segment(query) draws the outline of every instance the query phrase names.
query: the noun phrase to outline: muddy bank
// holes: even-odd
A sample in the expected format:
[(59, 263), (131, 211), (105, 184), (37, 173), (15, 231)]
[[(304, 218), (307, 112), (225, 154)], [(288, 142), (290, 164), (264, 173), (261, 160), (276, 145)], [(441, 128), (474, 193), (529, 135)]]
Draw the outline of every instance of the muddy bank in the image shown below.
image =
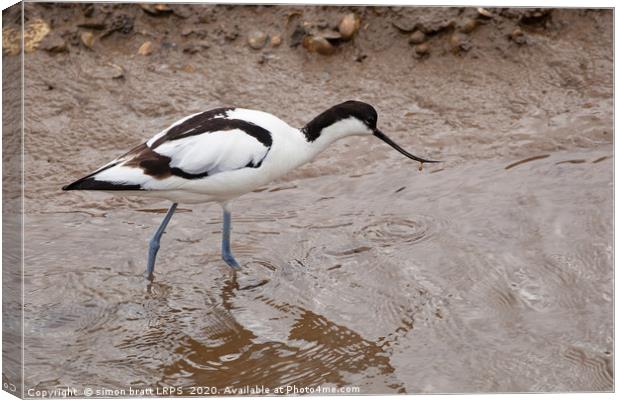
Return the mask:
[[(270, 111), (299, 127), (328, 106), (350, 98), (368, 101), (379, 110), (379, 127), (418, 153), (446, 161), (448, 167), (479, 159), (502, 157), (520, 159), (542, 152), (611, 145), (612, 57), (610, 11), (554, 10), (539, 21), (512, 15), (509, 10), (491, 10), (493, 18), (480, 17), (475, 9), (295, 7), (170, 6), (173, 11), (158, 15), (149, 14), (137, 5), (95, 5), (91, 7), (28, 4), (28, 22), (40, 27), (43, 20), (50, 30), (38, 49), (26, 54), (27, 175), (36, 183), (36, 191), (27, 191), (29, 211), (43, 208), (40, 199), (59, 198), (58, 187), (145, 139), (181, 116), (220, 105), (233, 105)], [(344, 171), (368, 172), (393, 155), (379, 142), (362, 140), (339, 143), (317, 162), (288, 176), (288, 180)], [(355, 39), (338, 44), (336, 52), (329, 56), (308, 52), (299, 42), (298, 28), (311, 33), (328, 31), (351, 10), (362, 19)], [(419, 58), (410, 42), (410, 28), (425, 30), (431, 55)], [(267, 44), (260, 50), (251, 49), (246, 39), (257, 30), (283, 39), (279, 46)], [(53, 37), (64, 41), (66, 52), (42, 50)], [(450, 49), (454, 34), (467, 37), (467, 51)], [(458, 27), (473, 17), (477, 22), (475, 30), (465, 35)], [(80, 38), (87, 32), (97, 37), (89, 50)], [(527, 40), (521, 45), (510, 38), (518, 28)], [(137, 53), (146, 41), (153, 43), (148, 57)], [(82, 204), (92, 197), (77, 195)], [(367, 55), (359, 63), (357, 55)]]
[[(47, 26), (47, 34), (25, 55), (26, 271), (26, 357), (27, 385), (47, 388), (64, 386), (117, 388), (174, 385), (355, 385), (364, 393), (609, 390), (613, 389), (612, 350), (612, 13), (599, 10), (535, 10), (379, 7), (153, 6), (97, 4), (93, 6), (28, 4), (26, 18), (35, 39)], [(258, 192), (240, 198), (233, 207), (233, 248), (244, 269), (234, 277), (219, 258), (220, 215), (216, 207), (182, 205), (164, 237), (155, 284), (147, 288), (142, 278), (147, 240), (167, 203), (59, 191), (61, 186), (108, 161), (184, 115), (226, 104), (269, 111), (299, 127), (325, 108), (348, 99), (366, 100), (378, 109), (380, 128), (416, 154), (445, 161), (422, 170), (377, 140), (353, 139), (339, 142), (315, 161)], [(360, 23), (352, 38), (344, 38), (338, 26), (352, 12)], [(5, 28), (14, 26), (15, 14), (4, 14)], [(316, 38), (326, 39), (329, 51), (318, 50)]]

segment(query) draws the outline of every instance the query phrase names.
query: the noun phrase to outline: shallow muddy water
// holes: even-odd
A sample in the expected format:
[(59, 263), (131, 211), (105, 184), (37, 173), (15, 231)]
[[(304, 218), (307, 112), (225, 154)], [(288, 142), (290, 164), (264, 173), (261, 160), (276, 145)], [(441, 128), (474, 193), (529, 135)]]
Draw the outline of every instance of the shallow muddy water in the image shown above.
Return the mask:
[[(30, 5), (30, 17), (48, 20), (53, 34), (65, 30), (70, 51), (58, 54), (41, 50), (26, 54), (25, 85), (25, 387), (46, 390), (65, 387), (118, 390), (177, 387), (187, 396), (195, 386), (239, 390), (255, 385), (273, 390), (278, 386), (359, 388), (359, 393), (415, 393), (535, 391), (609, 391), (613, 389), (612, 144), (613, 89), (612, 12), (555, 9), (548, 25), (522, 26), (528, 44), (518, 45), (506, 38), (518, 24), (508, 16), (484, 21), (469, 37), (471, 50), (456, 55), (448, 48), (453, 29), (432, 35), (430, 57), (414, 59), (408, 37), (393, 26), (394, 18), (416, 21), (428, 14), (457, 19), (476, 12), (471, 9), (355, 8), (365, 22), (357, 37), (327, 58), (289, 44), (296, 23), (338, 20), (347, 9), (323, 7), (195, 7), (196, 16), (181, 20), (176, 14), (153, 17), (136, 6), (95, 6), (93, 18), (135, 18), (131, 34), (112, 33), (87, 50), (79, 41), (81, 8)], [(367, 101), (379, 110), (379, 127), (405, 148), (422, 157), (445, 161), (418, 171), (417, 165), (375, 139), (352, 139), (335, 144), (312, 163), (233, 203), (233, 251), (243, 268), (235, 274), (220, 259), (221, 210), (216, 205), (180, 205), (163, 238), (152, 284), (143, 279), (148, 240), (163, 217), (167, 202), (59, 190), (64, 185), (98, 167), (185, 115), (225, 104), (269, 111), (298, 127), (329, 106), (351, 98)], [(254, 52), (245, 43), (250, 28), (283, 35), (283, 45)], [(154, 43), (154, 54), (146, 57), (135, 54), (146, 38)], [(205, 41), (210, 45), (199, 53), (183, 52), (183, 48)], [(198, 31), (183, 36), (179, 23)]]
[(109, 209), (95, 216), (79, 212), (29, 216), (27, 220), (27, 298), (42, 299), (28, 304), (26, 328), (31, 384), (126, 388), (130, 386), (193, 386), (242, 387), (249, 385), (314, 387), (327, 384), (360, 386), (361, 393), (584, 390), (609, 390), (612, 384), (611, 356), (612, 270), (611, 225), (612, 189), (611, 160), (608, 152), (559, 153), (507, 169), (510, 161), (485, 161), (448, 170), (433, 169), (418, 174), (404, 168), (363, 175), (312, 178), (297, 182), (295, 187), (251, 193), (235, 203), (233, 249), (244, 268), (234, 275), (219, 257), (220, 207), (197, 206), (176, 214), (165, 234), (153, 284), (142, 279), (148, 236), (161, 217), (160, 213)]

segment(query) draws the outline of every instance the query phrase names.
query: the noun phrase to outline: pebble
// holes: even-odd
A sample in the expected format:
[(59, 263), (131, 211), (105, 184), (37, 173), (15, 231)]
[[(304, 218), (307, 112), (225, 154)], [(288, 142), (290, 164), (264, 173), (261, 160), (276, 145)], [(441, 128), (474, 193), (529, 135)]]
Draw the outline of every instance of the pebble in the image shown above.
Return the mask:
[(317, 36), (306, 36), (303, 41), (303, 47), (307, 49), (310, 52), (315, 52), (324, 55), (330, 55), (334, 53), (335, 49), (329, 41), (323, 37)]
[(510, 39), (519, 45), (524, 45), (527, 41), (523, 31), (519, 28), (517, 26), (512, 32), (510, 36)]
[(40, 48), (51, 53), (60, 53), (69, 51), (66, 41), (60, 36), (55, 34), (51, 34), (46, 37), (41, 43)]
[(252, 31), (248, 36), (248, 45), (253, 49), (258, 50), (262, 48), (266, 45), (268, 37), (264, 32), (258, 31)]
[(172, 10), (168, 5), (164, 4), (156, 4), (154, 7), (157, 12), (164, 13), (172, 12)]
[(411, 35), (409, 39), (409, 43), (415, 45), (420, 44), (426, 41), (426, 36), (423, 32), (418, 30), (419, 31), (416, 31)]
[(474, 31), (478, 26), (478, 22), (477, 20), (472, 18), (468, 18), (461, 24), (459, 28), (460, 32), (465, 33), (470, 33)]
[(423, 43), (415, 46), (414, 50), (418, 56), (422, 56), (426, 55), (430, 53), (430, 45), (429, 47), (428, 43)]
[(271, 39), (271, 46), (274, 47), (278, 47), (282, 43), (282, 39), (281, 35), (274, 35)]
[(192, 9), (187, 5), (179, 4), (175, 4), (173, 9), (172, 10), (173, 13), (177, 16), (181, 18), (186, 19), (192, 16), (193, 14)]
[(181, 31), (181, 35), (184, 36), (188, 36), (194, 32), (194, 31), (193, 27), (189, 26), (185, 26)]
[(111, 63), (104, 63), (106, 64), (97, 65), (92, 69), (86, 68), (86, 72), (88, 76), (97, 79), (120, 79), (124, 77), (124, 70), (121, 66)]
[(124, 77), (124, 69), (120, 66), (112, 63), (108, 63), (109, 68), (107, 72), (108, 72), (108, 76), (112, 78), (113, 79), (119, 79)]
[(35, 19), (27, 25), (24, 30), (23, 35), (24, 48), (25, 52), (31, 52), (35, 51), (40, 43), (51, 30), (49, 26), (46, 22), (41, 19)]
[(85, 47), (89, 48), (87, 49), (92, 49), (93, 45), (94, 45), (95, 37), (92, 32), (86, 31), (88, 32), (83, 32), (80, 36), (81, 41)]
[(349, 40), (355, 36), (358, 31), (360, 27), (361, 21), (357, 15), (353, 13), (349, 13), (342, 18), (338, 26), (338, 30), (341, 36), (345, 40)]
[(153, 45), (151, 41), (147, 41), (143, 43), (138, 50), (138, 54), (140, 55), (147, 56), (151, 54), (153, 50)]
[(413, 32), (416, 28), (416, 26), (415, 21), (407, 19), (396, 19), (398, 20), (391, 21), (392, 25), (402, 32), (406, 33)]
[(484, 8), (477, 8), (477, 11), (480, 16), (487, 18), (493, 18), (494, 16), (495, 15)]
[(140, 8), (145, 12), (148, 14), (152, 15), (157, 16), (165, 14), (168, 14), (172, 12), (172, 9), (165, 4), (153, 4), (149, 3), (147, 4), (140, 4)]
[(467, 39), (463, 34), (455, 33), (450, 38), (450, 43), (453, 53), (457, 53), (461, 51), (466, 51), (470, 50), (471, 46)]

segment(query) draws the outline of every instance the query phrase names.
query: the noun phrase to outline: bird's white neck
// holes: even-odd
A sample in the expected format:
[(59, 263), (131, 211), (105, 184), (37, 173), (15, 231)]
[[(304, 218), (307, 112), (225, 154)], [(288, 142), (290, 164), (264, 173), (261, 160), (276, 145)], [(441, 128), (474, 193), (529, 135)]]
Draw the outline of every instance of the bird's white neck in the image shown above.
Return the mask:
[(361, 121), (353, 117), (349, 117), (335, 122), (322, 128), (317, 132), (311, 134), (307, 131), (307, 127), (300, 130), (301, 134), (303, 134), (308, 146), (314, 157), (331, 145), (334, 142), (345, 137), (357, 135), (366, 135), (372, 133)]

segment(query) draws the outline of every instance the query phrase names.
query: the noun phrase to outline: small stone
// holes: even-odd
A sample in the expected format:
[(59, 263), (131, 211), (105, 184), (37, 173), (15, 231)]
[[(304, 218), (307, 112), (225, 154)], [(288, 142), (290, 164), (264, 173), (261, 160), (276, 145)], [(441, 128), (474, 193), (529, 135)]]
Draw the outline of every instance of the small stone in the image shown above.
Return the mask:
[(155, 10), (160, 13), (165, 13), (172, 12), (172, 10), (168, 5), (164, 4), (158, 4), (154, 5), (154, 7)]
[(124, 70), (121, 66), (111, 63), (104, 63), (106, 64), (97, 65), (93, 68), (86, 69), (86, 74), (91, 77), (97, 79), (122, 79), (124, 76)]
[(248, 36), (248, 45), (253, 49), (258, 50), (262, 48), (266, 45), (268, 37), (264, 32), (258, 31), (253, 31), (255, 32), (251, 32)]
[(185, 26), (181, 31), (181, 35), (183, 36), (187, 36), (191, 35), (194, 31), (193, 27), (189, 26)]
[(427, 44), (429, 43), (424, 43), (416, 45), (414, 49), (417, 55), (420, 56), (428, 55), (430, 52), (430, 46)]
[(326, 39), (322, 37), (318, 36), (306, 36), (303, 41), (303, 47), (307, 49), (310, 52), (315, 52), (324, 55), (330, 55), (334, 53), (335, 49), (330, 42)]
[(478, 21), (472, 18), (468, 18), (461, 24), (459, 28), (460, 32), (469, 34), (470, 33), (474, 31), (478, 26)]
[(192, 9), (187, 5), (179, 4), (175, 4), (173, 9), (172, 10), (173, 13), (177, 16), (181, 18), (186, 19), (192, 16), (193, 14)]
[(147, 41), (143, 43), (138, 50), (138, 54), (140, 55), (147, 56), (151, 54), (153, 50), (153, 45), (151, 41)]
[(41, 19), (36, 19), (26, 25), (23, 34), (23, 38), (24, 48), (25, 52), (32, 52), (36, 50), (41, 42), (50, 31), (51, 30), (49, 26), (46, 22)]
[(414, 20), (402, 18), (395, 20), (391, 21), (392, 25), (402, 32), (405, 33), (413, 32), (416, 28), (416, 25)]
[(168, 14), (172, 12), (171, 8), (164, 4), (153, 4), (149, 3), (147, 4), (140, 4), (141, 9), (148, 14), (155, 16), (158, 16)]
[(484, 8), (477, 8), (477, 13), (478, 11), (479, 16), (486, 18), (493, 18), (494, 16), (495, 15)]
[(92, 32), (86, 31), (88, 32), (83, 32), (80, 36), (81, 41), (85, 47), (89, 48), (87, 49), (92, 49), (93, 46), (95, 41), (95, 37)]
[(358, 31), (360, 27), (361, 21), (359, 17), (355, 13), (351, 13), (344, 16), (339, 23), (338, 30), (341, 36), (345, 40), (349, 40), (355, 36)]
[(271, 46), (274, 47), (278, 47), (282, 43), (282, 39), (281, 35), (273, 35), (275, 36), (271, 37)]
[(459, 47), (461, 43), (461, 36), (457, 34), (453, 34), (450, 38), (450, 44), (452, 48)]
[(112, 63), (108, 63), (108, 64), (110, 68), (109, 72), (109, 76), (113, 79), (119, 79), (124, 77), (124, 70), (122, 67)]
[(458, 53), (461, 51), (467, 51), (471, 49), (471, 45), (467, 39), (463, 34), (455, 33), (450, 38), (450, 42), (451, 48), (454, 53)]
[(416, 31), (410, 36), (409, 41), (409, 43), (415, 45), (420, 44), (426, 41), (426, 35), (421, 31)]
[(139, 4), (140, 8), (145, 12), (149, 14), (154, 15), (156, 14), (156, 12), (152, 5), (153, 4)]
[(510, 39), (517, 44), (520, 45), (526, 44), (527, 41), (523, 31), (519, 28), (518, 27), (514, 29), (510, 35)]
[(57, 35), (53, 34), (43, 39), (40, 46), (42, 49), (51, 53), (59, 53), (66, 52), (69, 50), (66, 42), (63, 38)]

